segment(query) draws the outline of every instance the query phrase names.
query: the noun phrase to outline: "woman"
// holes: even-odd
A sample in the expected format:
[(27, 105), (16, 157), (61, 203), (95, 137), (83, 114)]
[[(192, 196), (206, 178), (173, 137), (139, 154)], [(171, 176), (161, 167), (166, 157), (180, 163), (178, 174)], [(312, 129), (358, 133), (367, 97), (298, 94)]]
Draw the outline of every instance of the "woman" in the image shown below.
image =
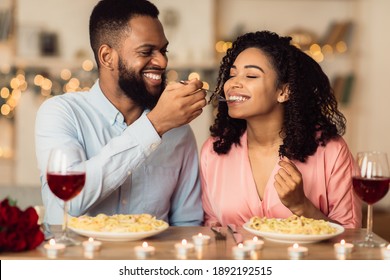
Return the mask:
[(216, 92), (227, 99), (226, 103), (219, 102), (217, 118), (211, 128), (211, 137), (204, 143), (201, 153), (201, 176), (206, 225), (226, 225), (231, 222), (241, 226), (253, 216), (284, 218), (295, 215), (336, 222), (347, 228), (361, 227), (361, 202), (355, 195), (352, 188), (353, 158), (342, 136), (345, 130), (345, 118), (339, 110), (328, 79), (318, 63), (290, 43), (291, 37), (281, 37), (269, 31), (262, 31), (239, 36), (223, 59), (219, 72)]

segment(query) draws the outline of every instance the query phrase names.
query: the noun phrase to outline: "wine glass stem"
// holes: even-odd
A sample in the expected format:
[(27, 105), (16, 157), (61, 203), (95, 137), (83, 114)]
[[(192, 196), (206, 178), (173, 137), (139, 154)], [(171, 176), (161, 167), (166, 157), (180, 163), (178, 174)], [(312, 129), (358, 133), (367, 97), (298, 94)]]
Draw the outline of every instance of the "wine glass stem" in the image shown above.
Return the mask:
[(67, 237), (67, 231), (68, 215), (68, 202), (66, 201), (64, 201), (64, 216), (63, 223), (62, 227), (63, 237)]
[(367, 227), (366, 238), (365, 238), (367, 242), (371, 242), (373, 239), (373, 235), (372, 231), (373, 227), (373, 206), (372, 204), (368, 204), (367, 211)]

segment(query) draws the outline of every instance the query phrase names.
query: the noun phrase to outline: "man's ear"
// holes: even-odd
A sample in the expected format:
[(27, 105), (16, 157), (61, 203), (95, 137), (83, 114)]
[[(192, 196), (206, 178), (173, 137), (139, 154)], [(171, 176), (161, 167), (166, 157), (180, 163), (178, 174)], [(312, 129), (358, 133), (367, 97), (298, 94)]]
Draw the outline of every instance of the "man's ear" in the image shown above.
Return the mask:
[(116, 53), (114, 49), (109, 46), (105, 44), (101, 45), (98, 52), (98, 57), (101, 67), (107, 68), (108, 69), (112, 71), (115, 69), (114, 60)]
[(288, 101), (289, 99), (290, 92), (288, 84), (284, 84), (286, 85), (283, 85), (281, 90), (279, 94), (277, 99), (279, 103), (282, 103)]

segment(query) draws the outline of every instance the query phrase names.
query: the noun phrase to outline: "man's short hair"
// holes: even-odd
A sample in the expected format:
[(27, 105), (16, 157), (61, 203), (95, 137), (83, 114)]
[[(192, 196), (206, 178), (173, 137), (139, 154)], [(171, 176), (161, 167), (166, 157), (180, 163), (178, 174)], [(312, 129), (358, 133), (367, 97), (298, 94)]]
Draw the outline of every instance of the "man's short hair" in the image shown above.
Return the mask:
[(94, 8), (90, 17), (89, 26), (90, 44), (94, 54), (96, 62), (98, 63), (98, 59), (97, 54), (99, 49), (102, 44), (106, 44), (114, 48), (119, 48), (121, 41), (125, 36), (125, 32), (129, 31), (128, 21), (137, 16), (149, 16), (153, 18), (158, 18), (159, 11), (155, 5), (146, 0), (101, 0)]

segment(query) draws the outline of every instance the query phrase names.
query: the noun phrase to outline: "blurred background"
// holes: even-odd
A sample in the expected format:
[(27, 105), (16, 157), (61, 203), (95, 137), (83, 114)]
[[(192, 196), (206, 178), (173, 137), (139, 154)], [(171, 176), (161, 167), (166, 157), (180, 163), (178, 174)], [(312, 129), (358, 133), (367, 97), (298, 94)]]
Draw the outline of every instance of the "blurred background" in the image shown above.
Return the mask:
[[(390, 64), (390, 34), (387, 29), (390, 25), (390, 1), (386, 0), (172, 0), (152, 0), (160, 10), (160, 17), (169, 41), (169, 79), (178, 80), (196, 76), (203, 80), (210, 88), (214, 88), (219, 63), (231, 41), (244, 32), (267, 29), (283, 35), (292, 36), (295, 43), (319, 62), (331, 80), (342, 111), (348, 120), (345, 138), (354, 154), (361, 150), (382, 150), (390, 154), (390, 94), (389, 73), (386, 69)], [(97, 76), (94, 60), (89, 45), (88, 24), (90, 12), (98, 0), (0, 0), (0, 198), (9, 195), (18, 197), (21, 204), (35, 204), (40, 202), (40, 184), (34, 149), (34, 125), (36, 111), (41, 103), (52, 96), (90, 87)], [(210, 104), (202, 115), (191, 123), (197, 138), (199, 149), (208, 135), (213, 116), (213, 108)], [(390, 194), (375, 207), (390, 210)]]

